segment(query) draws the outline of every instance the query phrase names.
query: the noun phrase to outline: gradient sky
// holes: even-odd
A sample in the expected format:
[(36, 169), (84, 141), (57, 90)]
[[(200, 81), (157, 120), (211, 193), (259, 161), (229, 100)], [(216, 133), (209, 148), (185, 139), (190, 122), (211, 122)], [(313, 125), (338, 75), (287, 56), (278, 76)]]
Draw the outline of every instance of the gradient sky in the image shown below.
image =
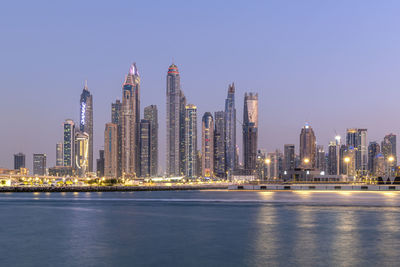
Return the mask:
[[(335, 131), (343, 136), (347, 127), (368, 128), (368, 141), (380, 141), (386, 133), (400, 133), (400, 126), (398, 117), (400, 93), (400, 1), (310, 1), (185, 1), (5, 1), (0, 7), (0, 88), (1, 92), (0, 167), (13, 168), (13, 154), (19, 152), (27, 154), (27, 167), (32, 168), (32, 153), (47, 153), (48, 167), (55, 166), (55, 144), (62, 140), (62, 123), (67, 118), (78, 119), (80, 94), (86, 78), (90, 90), (94, 96), (95, 159), (103, 144), (104, 124), (110, 120), (110, 104), (117, 98), (121, 99), (121, 86), (132, 62), (136, 62), (141, 76), (141, 106), (156, 104), (159, 109), (160, 165), (165, 166), (165, 90), (167, 68), (173, 60), (179, 66), (182, 87), (189, 102), (198, 106), (198, 122), (206, 111), (214, 112), (223, 109), (229, 83), (234, 81), (237, 89), (236, 102), (238, 120), (242, 121), (243, 99), (244, 92), (259, 92), (259, 148), (271, 151), (277, 148), (283, 150), (284, 143), (294, 143), (297, 151), (300, 131), (306, 120), (315, 129), (318, 144), (326, 145), (335, 137)], [(238, 124), (238, 141), (241, 146), (241, 130)]]

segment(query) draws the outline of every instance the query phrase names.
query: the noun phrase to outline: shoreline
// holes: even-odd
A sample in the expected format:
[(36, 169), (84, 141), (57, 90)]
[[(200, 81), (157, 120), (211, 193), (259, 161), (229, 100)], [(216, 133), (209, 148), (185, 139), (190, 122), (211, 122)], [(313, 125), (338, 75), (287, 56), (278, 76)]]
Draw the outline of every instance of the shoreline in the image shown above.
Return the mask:
[(228, 190), (228, 185), (190, 185), (186, 186), (182, 185), (180, 186), (59, 186), (46, 186), (30, 187), (18, 186), (0, 187), (0, 193), (27, 192), (86, 192), (121, 192), (144, 191), (158, 191), (199, 190)]

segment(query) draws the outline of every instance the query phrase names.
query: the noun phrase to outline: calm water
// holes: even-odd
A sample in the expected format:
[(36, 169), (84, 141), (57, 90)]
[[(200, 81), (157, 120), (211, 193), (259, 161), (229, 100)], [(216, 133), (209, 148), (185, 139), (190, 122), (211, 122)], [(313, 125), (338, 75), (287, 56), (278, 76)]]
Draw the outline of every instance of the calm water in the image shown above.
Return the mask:
[(334, 192), (274, 192), (179, 191), (175, 192), (124, 192), (92, 193), (20, 193), (0, 194), (0, 266), (217, 266), (288, 266), (292, 265), (311, 266), (400, 266), (400, 193)]

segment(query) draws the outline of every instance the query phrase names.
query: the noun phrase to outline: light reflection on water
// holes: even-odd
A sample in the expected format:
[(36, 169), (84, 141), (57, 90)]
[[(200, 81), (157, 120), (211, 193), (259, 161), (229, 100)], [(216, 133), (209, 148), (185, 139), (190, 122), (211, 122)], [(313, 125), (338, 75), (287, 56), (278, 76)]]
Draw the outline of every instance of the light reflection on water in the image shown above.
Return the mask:
[[(53, 193), (32, 194), (28, 193), (0, 194), (1, 233), (0, 250), (6, 248), (4, 266), (21, 265), (28, 260), (34, 265), (41, 265), (47, 261), (48, 265), (71, 266), (112, 266), (152, 265), (159, 266), (287, 266), (339, 266), (396, 265), (400, 248), (400, 194), (396, 192), (355, 192), (291, 191), (282, 192), (272, 191), (250, 192), (208, 191), (179, 192)], [(24, 257), (17, 256), (24, 251)]]

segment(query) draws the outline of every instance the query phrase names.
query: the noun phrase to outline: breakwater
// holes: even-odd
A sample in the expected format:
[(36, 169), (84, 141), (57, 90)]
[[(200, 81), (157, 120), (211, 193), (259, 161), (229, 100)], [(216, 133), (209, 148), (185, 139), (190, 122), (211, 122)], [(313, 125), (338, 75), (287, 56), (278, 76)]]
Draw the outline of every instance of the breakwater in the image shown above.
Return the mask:
[(188, 190), (207, 190), (228, 189), (228, 185), (178, 185), (176, 186), (36, 186), (18, 186), (0, 187), (0, 193), (3, 192), (114, 192), (121, 191), (125, 192), (130, 191), (165, 191)]

